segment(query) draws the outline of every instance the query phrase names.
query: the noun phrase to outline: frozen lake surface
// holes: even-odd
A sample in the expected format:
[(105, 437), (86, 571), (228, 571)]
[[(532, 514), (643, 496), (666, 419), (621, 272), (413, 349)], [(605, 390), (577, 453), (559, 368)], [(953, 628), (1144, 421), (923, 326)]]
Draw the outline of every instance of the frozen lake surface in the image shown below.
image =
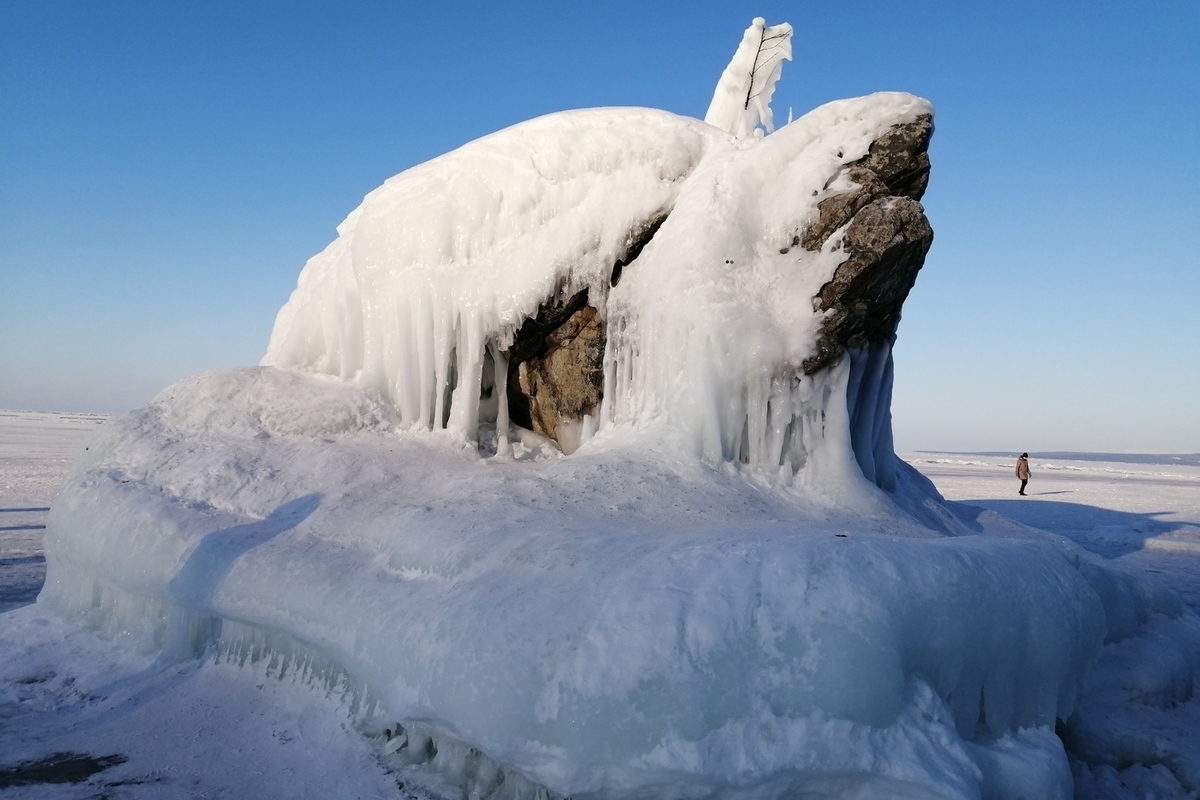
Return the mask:
[[(41, 543), (47, 512), (59, 482), (88, 435), (105, 418), (95, 415), (0, 412), (0, 777), (0, 796), (37, 798), (251, 796), (278, 797), (427, 797), (443, 793), (438, 778), (388, 757), (384, 743), (362, 729), (338, 686), (316, 685), (299, 675), (280, 675), (276, 664), (163, 664), (32, 606), (45, 572)], [(1195, 610), (1200, 607), (1200, 465), (1186, 459), (1056, 454), (1050, 458), (1033, 453), (1029, 497), (1017, 497), (1012, 456), (918, 452), (900, 455), (935, 482), (945, 498), (1006, 517), (1068, 537), (1094, 553), (1146, 572), (1175, 589)], [(16, 762), (6, 754), (25, 753)]]

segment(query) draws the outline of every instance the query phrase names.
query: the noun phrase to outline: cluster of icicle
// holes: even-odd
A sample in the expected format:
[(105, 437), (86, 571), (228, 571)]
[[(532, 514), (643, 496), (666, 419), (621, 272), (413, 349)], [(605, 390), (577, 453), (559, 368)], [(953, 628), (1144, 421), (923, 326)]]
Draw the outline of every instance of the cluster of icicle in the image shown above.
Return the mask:
[(494, 134), (396, 176), (374, 191), (338, 228), (339, 238), (306, 264), (292, 297), (279, 313), (263, 363), (335, 375), (354, 382), (397, 409), (404, 423), (420, 427), (450, 427), (473, 438), (477, 431), (485, 362), (510, 347), (516, 329), (547, 300), (588, 289), (593, 303), (603, 310), (612, 267), (626, 252), (631, 229), (671, 207), (681, 184), (719, 133), (697, 121), (647, 109), (596, 109), (549, 115)]

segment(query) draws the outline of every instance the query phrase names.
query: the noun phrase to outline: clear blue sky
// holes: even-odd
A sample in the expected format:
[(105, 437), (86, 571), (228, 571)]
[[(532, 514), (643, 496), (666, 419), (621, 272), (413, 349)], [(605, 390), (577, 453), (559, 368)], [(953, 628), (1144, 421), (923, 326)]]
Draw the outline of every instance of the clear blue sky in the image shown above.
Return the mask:
[(937, 237), (900, 324), (894, 413), (898, 448), (1200, 452), (1200, 2), (890, 2), (486, 3), (445, 6), (407, 2), (120, 2), (5, 0), (0, 10), (0, 409), (122, 411), (139, 406), (177, 378), (209, 369), (258, 363), (273, 322), (305, 261), (333, 239), (335, 226), (383, 179), (474, 138), (543, 113), (577, 107), (642, 104), (702, 118), (721, 71), (753, 16), (793, 23), (795, 60), (784, 69), (773, 103), (778, 120), (831, 100), (885, 89), (927, 96), (937, 108), (932, 183), (924, 201)]

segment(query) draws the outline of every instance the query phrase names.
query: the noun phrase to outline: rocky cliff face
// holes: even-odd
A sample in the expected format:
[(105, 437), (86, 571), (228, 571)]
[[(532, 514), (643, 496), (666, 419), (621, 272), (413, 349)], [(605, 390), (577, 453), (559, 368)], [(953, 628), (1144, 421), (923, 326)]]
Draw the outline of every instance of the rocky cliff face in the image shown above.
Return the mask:
[(819, 250), (833, 232), (848, 224), (843, 244), (848, 256), (813, 300), (815, 310), (826, 313), (816, 355), (804, 362), (805, 373), (814, 374), (837, 360), (847, 348), (855, 348), (890, 339), (899, 323), (901, 307), (916, 279), (934, 237), (920, 202), (929, 180), (928, 147), (933, 130), (932, 119), (924, 115), (913, 123), (896, 126), (873, 143), (866, 157), (843, 168), (843, 176), (858, 188), (824, 200), (819, 206), (820, 218), (801, 238), (800, 244), (808, 250)]
[[(928, 148), (933, 130), (932, 118), (925, 114), (911, 123), (894, 126), (872, 144), (866, 156), (830, 175), (827, 185), (838, 183), (852, 187), (819, 203), (819, 218), (798, 235), (792, 245), (818, 252), (834, 233), (845, 228), (842, 245), (848, 257), (812, 299), (815, 311), (824, 314), (816, 353), (804, 362), (803, 371), (811, 376), (838, 362), (847, 351), (861, 352), (889, 345), (899, 323), (901, 308), (932, 244), (933, 232), (919, 201), (928, 185), (930, 166)], [(521, 329), (509, 354), (508, 395), (513, 421), (561, 442), (560, 432), (578, 423), (584, 414), (593, 414), (603, 398), (605, 327), (599, 311), (589, 305), (586, 291), (566, 301), (549, 301)], [(630, 253), (613, 267), (612, 283), (618, 282), (623, 268), (637, 269), (633, 259), (666, 219), (661, 216), (630, 232)]]

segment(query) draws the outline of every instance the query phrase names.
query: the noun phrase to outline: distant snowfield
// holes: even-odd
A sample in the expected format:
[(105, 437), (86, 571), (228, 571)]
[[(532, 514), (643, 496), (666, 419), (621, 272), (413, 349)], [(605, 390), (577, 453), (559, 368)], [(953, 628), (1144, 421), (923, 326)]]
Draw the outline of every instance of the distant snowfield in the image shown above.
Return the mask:
[[(365, 729), (350, 697), (335, 683), (313, 682), (306, 673), (280, 674), (287, 665), (270, 661), (165, 663), (143, 656), (32, 605), (0, 614), (0, 791), (6, 797), (71, 798), (95, 796), (177, 798), (201, 796), (336, 797), (455, 796), (455, 790), (389, 752), (377, 729)], [(946, 497), (1006, 517), (1068, 537), (1094, 553), (1149, 574), (1179, 592), (1193, 609), (1200, 608), (1200, 467), (1169, 462), (1156, 464), (1034, 458), (1029, 498), (1017, 497), (1011, 459), (983, 455), (912, 453), (901, 456), (931, 478)], [(0, 593), (10, 609), (33, 600), (41, 577), (40, 541), (46, 510), (73, 454), (102, 417), (0, 411)], [(1077, 797), (1094, 796), (1102, 788), (1114, 797), (1187, 796), (1161, 768), (1133, 766), (1118, 776), (1115, 770), (1076, 775)], [(1177, 699), (1193, 713), (1174, 716), (1171, 737), (1200, 737), (1200, 711), (1193, 697)], [(1154, 708), (1134, 709), (1144, 724), (1154, 724)], [(1118, 715), (1113, 725), (1129, 723)]]

